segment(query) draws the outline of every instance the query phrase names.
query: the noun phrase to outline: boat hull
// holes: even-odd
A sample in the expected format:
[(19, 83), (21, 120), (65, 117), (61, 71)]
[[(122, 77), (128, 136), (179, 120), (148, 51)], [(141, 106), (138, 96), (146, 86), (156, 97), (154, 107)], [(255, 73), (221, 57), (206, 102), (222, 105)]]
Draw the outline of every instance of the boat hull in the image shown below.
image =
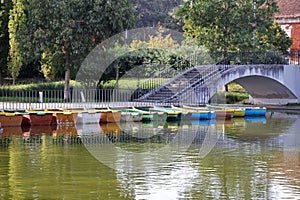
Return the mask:
[(215, 119), (216, 117), (216, 112), (210, 110), (204, 109), (200, 109), (194, 108), (196, 109), (190, 108), (184, 108), (172, 106), (172, 108), (178, 110), (182, 110), (182, 111), (191, 113), (191, 119), (194, 120), (206, 120)]
[(126, 122), (139, 122), (143, 120), (143, 114), (136, 111), (136, 110), (129, 108), (115, 108), (109, 107), (109, 110), (116, 111), (121, 111), (121, 121)]
[(78, 115), (78, 113), (66, 112), (62, 112), (60, 113), (55, 113), (56, 120), (56, 124), (59, 125), (74, 125), (76, 124), (76, 120)]
[(266, 109), (264, 108), (245, 108), (245, 116), (265, 116), (266, 114)]
[(40, 112), (35, 112), (33, 113), (25, 114), (24, 117), (28, 118), (30, 122), (31, 127), (32, 126), (36, 126), (51, 125), (53, 122), (53, 115), (52, 113)]
[(159, 121), (163, 122), (166, 121), (168, 116), (167, 113), (159, 111), (148, 110), (141, 108), (135, 108), (134, 106), (133, 110), (135, 110), (137, 112), (141, 113), (143, 117), (142, 116), (142, 121), (146, 122), (153, 121), (159, 122)]
[(13, 113), (2, 113), (1, 112), (0, 117), (1, 126), (4, 127), (21, 126), (23, 120), (23, 116), (21, 115), (20, 115)]
[(76, 123), (81, 124), (98, 124), (100, 123), (101, 113), (102, 112), (79, 112), (77, 118)]
[(121, 121), (128, 122), (141, 122), (143, 118), (142, 115), (143, 114), (135, 113), (130, 113), (122, 112), (121, 117)]
[(121, 111), (114, 111), (108, 110), (106, 111), (102, 111), (101, 114), (100, 119), (100, 123), (117, 123), (121, 121), (121, 113), (122, 115)]

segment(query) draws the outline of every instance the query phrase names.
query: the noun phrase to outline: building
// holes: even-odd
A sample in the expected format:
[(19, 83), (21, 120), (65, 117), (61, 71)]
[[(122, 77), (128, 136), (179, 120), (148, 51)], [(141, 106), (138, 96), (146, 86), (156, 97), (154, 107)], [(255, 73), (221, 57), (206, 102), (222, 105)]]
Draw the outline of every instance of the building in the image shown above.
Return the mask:
[(296, 64), (299, 64), (300, 56), (300, 0), (274, 0), (276, 1), (279, 8), (279, 13), (276, 13), (275, 16), (276, 21), (281, 25), (282, 29), (286, 32), (288, 36), (292, 38), (293, 42), (293, 43), (290, 48), (291, 56), (292, 57), (291, 61)]

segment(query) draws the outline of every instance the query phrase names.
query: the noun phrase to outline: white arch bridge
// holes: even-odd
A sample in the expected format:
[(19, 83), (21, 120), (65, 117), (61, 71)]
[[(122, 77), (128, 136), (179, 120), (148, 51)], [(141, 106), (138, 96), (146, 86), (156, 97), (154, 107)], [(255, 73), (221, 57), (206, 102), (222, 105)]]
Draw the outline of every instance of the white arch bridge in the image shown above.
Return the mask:
[(164, 83), (141, 96), (138, 100), (160, 103), (193, 103), (197, 104), (208, 103), (215, 94), (227, 84), (234, 81), (242, 86), (249, 93), (251, 102), (257, 104), (275, 104), (300, 103), (300, 65), (278, 65), (258, 64), (256, 65), (201, 65), (190, 68), (164, 81)]

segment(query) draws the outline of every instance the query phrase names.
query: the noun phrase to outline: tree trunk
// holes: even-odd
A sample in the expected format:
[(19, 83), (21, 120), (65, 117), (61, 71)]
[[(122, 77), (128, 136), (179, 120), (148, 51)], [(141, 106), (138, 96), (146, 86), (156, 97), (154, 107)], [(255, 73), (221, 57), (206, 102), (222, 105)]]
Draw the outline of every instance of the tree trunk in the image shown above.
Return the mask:
[(68, 52), (65, 53), (66, 58), (65, 63), (65, 77), (64, 92), (64, 100), (69, 100), (70, 98), (70, 56)]
[(119, 66), (117, 66), (116, 71), (116, 88), (118, 91), (119, 86), (119, 82), (118, 84), (119, 80)]

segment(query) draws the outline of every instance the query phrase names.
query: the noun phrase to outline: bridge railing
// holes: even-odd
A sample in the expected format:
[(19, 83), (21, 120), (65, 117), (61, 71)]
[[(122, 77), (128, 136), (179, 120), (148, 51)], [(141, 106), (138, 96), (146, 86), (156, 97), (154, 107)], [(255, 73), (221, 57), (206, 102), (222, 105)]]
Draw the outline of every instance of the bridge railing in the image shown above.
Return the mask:
[(158, 90), (160, 86), (166, 83), (171, 79), (177, 76), (182, 71), (188, 68), (193, 66), (194, 64), (199, 62), (199, 58), (194, 54), (193, 54), (186, 58), (183, 58), (180, 60), (171, 65), (166, 67), (165, 69), (156, 73), (152, 75), (153, 76), (142, 83), (140, 85), (137, 89), (138, 93), (138, 98), (143, 97), (143, 98), (147, 97), (148, 94), (149, 96), (149, 92), (155, 92), (155, 90)]
[(300, 65), (300, 51), (292, 51), (285, 53), (286, 54), (279, 52), (217, 52), (211, 53), (211, 57), (215, 60), (217, 64), (236, 65), (242, 64), (243, 65), (264, 64), (275, 64), (296, 65)]
[[(212, 81), (213, 80), (218, 79), (215, 77), (219, 77), (221, 75), (221, 71), (219, 67), (220, 66), (212, 65), (203, 65), (205, 66), (200, 66), (192, 67), (197, 69), (201, 75), (201, 78), (193, 81), (191, 81), (195, 78), (191, 77), (190, 81), (186, 81), (184, 85), (179, 85), (178, 88), (177, 92), (170, 97), (165, 99), (161, 102), (158, 103), (170, 103), (174, 102), (179, 103), (187, 103), (191, 104), (196, 103), (204, 103), (199, 101), (200, 100), (194, 97), (197, 95), (197, 91), (205, 91), (205, 93), (209, 93), (209, 89), (207, 83)], [(203, 97), (205, 100), (207, 95)]]
[(211, 56), (216, 62), (216, 64), (231, 65), (243, 65), (264, 64), (288, 64), (289, 56), (280, 52), (213, 52), (212, 54), (211, 52)]

